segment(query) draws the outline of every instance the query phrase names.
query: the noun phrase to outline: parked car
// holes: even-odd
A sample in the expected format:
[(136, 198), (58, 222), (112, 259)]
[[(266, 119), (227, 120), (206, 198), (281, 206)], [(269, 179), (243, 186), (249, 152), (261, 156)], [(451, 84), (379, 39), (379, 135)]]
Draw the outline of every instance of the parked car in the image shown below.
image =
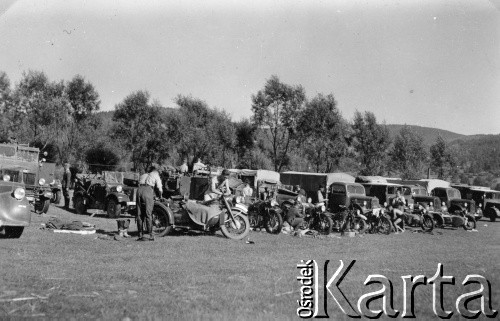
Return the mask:
[(437, 187), (432, 190), (431, 195), (439, 197), (443, 205), (447, 207), (447, 211), (450, 213), (463, 212), (472, 215), (476, 221), (482, 218), (483, 213), (480, 207), (476, 207), (476, 204), (474, 200), (463, 199), (459, 190), (451, 187)]
[(413, 200), (410, 188), (406, 187), (402, 185), (388, 182), (383, 179), (371, 180), (370, 177), (364, 176), (358, 176), (355, 181), (364, 186), (367, 196), (376, 197), (379, 201), (380, 204), (390, 204), (391, 200), (396, 197), (396, 193), (399, 188), (402, 192), (403, 197), (404, 196), (408, 206), (413, 203)]
[(0, 236), (7, 238), (19, 238), (22, 234), (26, 226), (29, 226), (31, 219), (30, 206), (29, 202), (25, 196), (26, 192), (23, 184), (11, 181), (11, 177), (7, 174), (3, 174), (0, 183)]
[(328, 197), (327, 196), (329, 210), (335, 213), (343, 211), (345, 208), (352, 209), (354, 205), (358, 205), (362, 207), (364, 211), (380, 208), (379, 201), (376, 197), (370, 197), (366, 195), (364, 186), (358, 183), (346, 182), (335, 182), (330, 185)]
[(321, 173), (299, 172), (290, 171), (288, 172), (284, 172), (280, 174), (280, 180), (283, 185), (288, 186), (300, 186), (301, 189), (304, 189), (308, 198), (311, 198), (313, 203), (318, 203), (318, 198), (317, 193), (319, 186), (323, 186), (327, 192), (332, 183), (337, 182), (355, 182), (355, 178), (349, 174), (343, 173)]
[(109, 218), (116, 218), (123, 214), (127, 214), (136, 215), (136, 197), (138, 185), (138, 174), (134, 173), (114, 172), (104, 172), (102, 176), (78, 174), (75, 184), (75, 188), (73, 196), (73, 202), (75, 210), (78, 214), (86, 214), (88, 209), (94, 209), (105, 210)]
[(40, 167), (43, 166), (44, 160), (39, 160), (40, 149), (18, 144), (0, 144), (0, 168), (3, 168), (3, 172), (8, 171), (11, 177), (11, 181), (23, 184), (25, 189), (26, 197), (36, 213), (47, 213), (50, 205), (50, 201), (53, 196), (49, 186), (44, 178), (40, 178)]
[(463, 197), (470, 200), (474, 200), (479, 208), (482, 208), (483, 216), (489, 218), (493, 223), (498, 218), (500, 218), (500, 191), (493, 190), (486, 187), (465, 185), (461, 184), (454, 184), (453, 187), (459, 190), (462, 196)]

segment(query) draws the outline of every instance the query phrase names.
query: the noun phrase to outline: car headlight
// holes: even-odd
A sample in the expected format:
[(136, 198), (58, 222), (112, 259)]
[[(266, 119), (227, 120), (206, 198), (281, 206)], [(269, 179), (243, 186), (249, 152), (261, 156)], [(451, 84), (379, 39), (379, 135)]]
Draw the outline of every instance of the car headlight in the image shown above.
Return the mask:
[(279, 205), (277, 201), (273, 199), (271, 202), (271, 206), (278, 206)]
[(387, 202), (384, 202), (383, 206), (384, 204), (384, 207), (387, 207), (388, 203), (387, 205)]
[(14, 196), (17, 200), (21, 200), (22, 199), (25, 197), (25, 192), (24, 188), (19, 187), (17, 188), (16, 188), (14, 192)]
[(480, 202), (479, 207), (482, 208), (482, 204)]
[(464, 203), (464, 207), (467, 207), (468, 205), (468, 203)]
[(38, 182), (39, 184), (40, 185), (44, 185), (45, 183), (45, 179), (41, 178), (41, 180), (40, 178)]
[(50, 185), (54, 185), (55, 183), (55, 179), (53, 179), (50, 184)]
[(10, 176), (6, 174), (7, 175), (3, 175), (3, 181), (10, 181)]
[(122, 192), (123, 190), (122, 186), (121, 185), (117, 185), (119, 186), (116, 186), (116, 191), (118, 192)]
[(324, 212), (326, 211), (326, 206), (324, 205), (321, 206), (321, 211)]
[(363, 204), (364, 207), (366, 207), (367, 203), (367, 201), (364, 201)]

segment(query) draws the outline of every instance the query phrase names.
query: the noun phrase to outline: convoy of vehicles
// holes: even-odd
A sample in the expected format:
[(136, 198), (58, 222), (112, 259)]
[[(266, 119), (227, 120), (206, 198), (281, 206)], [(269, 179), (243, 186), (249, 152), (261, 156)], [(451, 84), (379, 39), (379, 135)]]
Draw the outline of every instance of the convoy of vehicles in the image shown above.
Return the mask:
[[(379, 204), (388, 205), (400, 189), (405, 198), (404, 219), (407, 225), (420, 227), (425, 231), (431, 231), (434, 227), (461, 226), (468, 230), (476, 227), (476, 221), (484, 216), (493, 221), (500, 217), (500, 192), (488, 188), (458, 184), (452, 186), (445, 181), (433, 180), (396, 181), (379, 177), (353, 176), (343, 173), (318, 173), (288, 172), (280, 173), (264, 170), (235, 170), (231, 171), (230, 187), (233, 194), (231, 198), (222, 197), (214, 202), (204, 203), (203, 198), (216, 172), (202, 171), (193, 176), (187, 176), (171, 173), (165, 179), (165, 192), (155, 201), (153, 217), (154, 228), (156, 235), (167, 235), (176, 230), (196, 230), (211, 233), (220, 229), (225, 236), (232, 239), (242, 239), (247, 235), (250, 228), (263, 229), (270, 233), (280, 233), (288, 211), (297, 204), (297, 186), (305, 190), (309, 203), (303, 204), (304, 222), (301, 228), (316, 229), (321, 234), (329, 234), (331, 230), (380, 233), (390, 233), (393, 229), (387, 210)], [(40, 151), (36, 148), (14, 144), (0, 144), (0, 237), (20, 237), (25, 226), (29, 225), (31, 218), (30, 210), (39, 213), (47, 213), (51, 202), (59, 204), (62, 194), (60, 179), (56, 179), (55, 164), (40, 160)], [(137, 173), (103, 171), (102, 175), (76, 175), (73, 202), (77, 214), (84, 214), (91, 209), (105, 210), (109, 218), (116, 218), (123, 214), (136, 215), (136, 197), (139, 177)], [(202, 221), (206, 216), (195, 214), (193, 209), (201, 203), (217, 211), (208, 220)], [(244, 198), (241, 191), (247, 183), (253, 188), (253, 195)], [(318, 202), (318, 189), (324, 187), (324, 202)]]

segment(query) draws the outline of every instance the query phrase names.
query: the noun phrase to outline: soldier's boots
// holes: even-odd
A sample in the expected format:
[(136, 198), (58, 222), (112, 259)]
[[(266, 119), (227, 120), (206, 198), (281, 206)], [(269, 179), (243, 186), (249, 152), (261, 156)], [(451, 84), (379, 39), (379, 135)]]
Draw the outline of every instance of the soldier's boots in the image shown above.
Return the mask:
[(128, 230), (130, 223), (130, 219), (119, 219), (117, 220), (118, 230), (118, 235), (121, 237), (128, 238), (131, 236), (128, 234)]

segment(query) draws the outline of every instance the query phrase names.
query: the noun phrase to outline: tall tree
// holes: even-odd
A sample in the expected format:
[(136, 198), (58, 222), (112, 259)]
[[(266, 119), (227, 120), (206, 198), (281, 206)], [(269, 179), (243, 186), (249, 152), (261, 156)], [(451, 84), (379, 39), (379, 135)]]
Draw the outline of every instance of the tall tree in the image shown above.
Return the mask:
[(347, 152), (347, 147), (346, 136), (348, 132), (347, 124), (341, 115), (337, 107), (337, 103), (332, 94), (326, 95), (319, 94), (309, 102), (308, 102), (299, 119), (297, 129), (299, 136), (300, 147), (304, 152), (307, 158), (314, 166), (316, 172), (332, 172), (335, 166), (338, 166), (341, 159)]
[(51, 143), (55, 143), (64, 133), (71, 121), (71, 107), (64, 90), (65, 88), (63, 81), (57, 82), (50, 82), (45, 73), (31, 70), (23, 74), (21, 81), (17, 84), (13, 94), (13, 103), (12, 110), (14, 125), (17, 129), (16, 135), (19, 142), (40, 142), (44, 145)]
[(352, 129), (353, 130), (351, 143), (357, 156), (357, 159), (360, 165), (360, 174), (365, 175), (383, 175), (386, 168), (387, 160), (387, 152), (391, 142), (388, 129), (384, 126), (377, 123), (375, 115), (371, 112), (366, 111), (363, 116), (358, 110), (355, 113)]
[(11, 127), (11, 116), (9, 115), (12, 98), (11, 93), (10, 81), (6, 73), (0, 70), (0, 142), (7, 142), (11, 135), (10, 129)]
[(121, 143), (130, 153), (135, 170), (144, 169), (154, 162), (161, 163), (168, 157), (168, 152), (170, 145), (168, 139), (168, 128), (165, 124), (161, 109), (162, 107), (157, 103), (149, 104), (150, 94), (146, 91), (136, 91), (127, 96), (123, 101), (115, 106), (115, 112), (113, 116), (115, 123), (112, 132), (112, 137)]
[(176, 98), (176, 102), (179, 107), (178, 122), (178, 128), (182, 133), (178, 145), (178, 151), (181, 157), (190, 159), (193, 163), (197, 158), (201, 158), (205, 162), (214, 165), (228, 167), (232, 166), (236, 144), (236, 134), (235, 127), (227, 113), (219, 110), (210, 108), (205, 101), (188, 96), (182, 96), (180, 95)]
[(449, 148), (444, 140), (441, 136), (438, 136), (435, 143), (430, 147), (431, 166), (438, 174), (438, 178), (442, 179), (445, 177), (445, 173), (446, 169), (451, 171), (455, 165), (456, 161), (449, 149)]
[(391, 158), (394, 168), (400, 172), (403, 179), (417, 179), (421, 177), (426, 167), (427, 152), (423, 142), (423, 138), (412, 130), (408, 126), (404, 126), (396, 137), (395, 139), (393, 148), (391, 152)]
[(253, 121), (260, 129), (264, 134), (271, 146), (271, 158), (274, 164), (275, 171), (280, 171), (288, 163), (288, 156), (293, 140), (296, 136), (296, 132), (298, 119), (305, 102), (305, 92), (302, 86), (293, 86), (282, 83), (276, 75), (272, 75), (266, 82), (264, 89), (258, 91), (258, 93), (252, 96), (252, 103)]

